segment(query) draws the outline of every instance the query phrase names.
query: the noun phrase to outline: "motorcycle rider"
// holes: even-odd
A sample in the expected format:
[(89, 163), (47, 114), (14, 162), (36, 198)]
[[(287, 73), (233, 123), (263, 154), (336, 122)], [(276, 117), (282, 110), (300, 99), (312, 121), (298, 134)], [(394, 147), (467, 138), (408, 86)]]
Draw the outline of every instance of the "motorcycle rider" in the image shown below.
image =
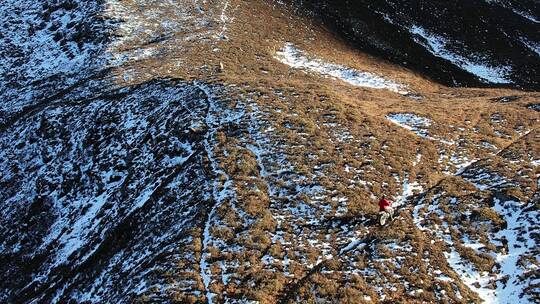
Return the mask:
[(387, 200), (385, 196), (384, 197), (383, 195), (378, 204), (379, 206), (379, 212), (386, 212), (390, 215), (390, 219), (393, 219), (394, 213), (394, 209), (391, 207), (392, 203), (391, 201)]

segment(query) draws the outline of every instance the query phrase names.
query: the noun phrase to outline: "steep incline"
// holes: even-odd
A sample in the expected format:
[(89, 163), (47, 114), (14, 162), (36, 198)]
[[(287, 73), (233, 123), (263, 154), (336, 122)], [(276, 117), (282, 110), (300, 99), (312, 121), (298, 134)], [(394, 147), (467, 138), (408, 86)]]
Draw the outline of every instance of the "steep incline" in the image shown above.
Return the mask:
[(491, 1), (485, 0), (441, 1), (418, 1), (414, 0), (400, 1), (391, 0), (369, 1), (340, 1), (309, 0), (305, 1), (291, 1), (314, 15), (360, 49), (388, 59), (396, 63), (421, 72), (436, 80), (452, 86), (465, 86), (508, 85), (537, 90), (540, 88), (538, 77), (540, 73), (540, 6), (537, 1)]
[[(539, 300), (540, 249), (539, 204), (540, 172), (539, 93), (502, 89), (446, 88), (405, 68), (355, 50), (312, 19), (300, 17), (294, 6), (271, 0), (74, 1), (49, 0), (36, 5), (31, 1), (10, 1), (0, 4), (1, 109), (0, 120), (0, 303), (308, 303), (417, 303), (421, 302), (478, 303), (531, 303)], [(397, 218), (385, 229), (376, 225), (377, 199), (384, 194), (397, 203)], [(445, 59), (436, 62), (444, 75), (468, 84), (480, 83)], [(416, 36), (396, 30), (394, 34), (406, 40), (437, 32), (418, 14)], [(529, 81), (518, 75), (536, 72), (515, 64), (509, 77), (517, 83)], [(530, 4), (492, 3), (484, 5), (513, 7), (524, 15)], [(428, 39), (414, 46), (426, 57)], [(527, 52), (526, 63), (539, 60)], [(368, 8), (391, 5), (386, 0)]]
[(189, 243), (189, 227), (200, 222), (204, 206), (213, 203), (205, 197), (211, 189), (207, 180), (213, 174), (204, 164), (205, 150), (202, 140), (209, 127), (205, 125), (204, 118), (209, 109), (209, 102), (195, 85), (175, 81), (165, 80), (107, 92), (101, 88), (91, 99), (79, 100), (80, 96), (66, 96), (60, 101), (54, 101), (42, 110), (22, 119), (6, 130), (2, 137), (2, 215), (2, 262), (3, 290), (13, 290), (8, 296), (9, 301), (31, 299), (44, 302), (66, 301), (66, 294), (74, 294), (82, 300), (91, 293), (95, 301), (102, 299), (112, 300), (128, 290), (132, 293), (145, 286), (159, 283), (156, 273), (167, 270), (183, 249), (179, 244)]
[(40, 2), (7, 0), (0, 5), (0, 24), (2, 28), (0, 38), (0, 95), (3, 101), (0, 107), (0, 129), (10, 124), (20, 113), (27, 112), (40, 104), (48, 102), (50, 98), (61, 99), (62, 95), (82, 84), (94, 80), (101, 80), (106, 76), (102, 72), (105, 60), (104, 51), (109, 40), (107, 30), (108, 26), (104, 20), (98, 17), (103, 7), (99, 1), (44, 1)]

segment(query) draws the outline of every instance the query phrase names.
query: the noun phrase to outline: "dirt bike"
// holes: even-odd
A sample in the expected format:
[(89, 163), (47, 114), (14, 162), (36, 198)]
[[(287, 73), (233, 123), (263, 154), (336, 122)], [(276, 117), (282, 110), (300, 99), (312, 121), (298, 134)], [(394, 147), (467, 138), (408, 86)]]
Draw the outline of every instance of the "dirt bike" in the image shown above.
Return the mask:
[(379, 217), (378, 217), (380, 226), (384, 226), (386, 224), (389, 219), (393, 219), (394, 209), (392, 208), (388, 208), (384, 211), (379, 211)]

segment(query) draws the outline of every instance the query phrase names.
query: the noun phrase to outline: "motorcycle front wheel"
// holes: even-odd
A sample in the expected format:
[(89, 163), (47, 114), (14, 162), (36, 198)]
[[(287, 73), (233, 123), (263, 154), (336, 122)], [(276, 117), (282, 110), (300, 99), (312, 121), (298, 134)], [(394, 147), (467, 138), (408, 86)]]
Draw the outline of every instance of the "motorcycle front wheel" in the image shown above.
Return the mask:
[(390, 215), (386, 212), (380, 212), (379, 221), (380, 225), (383, 226), (385, 225), (387, 220), (389, 216)]

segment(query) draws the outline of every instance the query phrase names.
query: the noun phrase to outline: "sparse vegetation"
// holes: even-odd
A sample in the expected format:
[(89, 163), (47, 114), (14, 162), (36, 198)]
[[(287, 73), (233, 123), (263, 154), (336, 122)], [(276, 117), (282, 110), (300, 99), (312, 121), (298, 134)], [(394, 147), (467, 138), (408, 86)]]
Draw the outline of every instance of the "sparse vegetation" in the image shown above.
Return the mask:
[[(502, 89), (446, 88), (412, 71), (354, 49), (316, 21), (296, 14), (291, 8), (269, 0), (237, 1), (193, 1), (180, 7), (167, 1), (115, 1), (135, 22), (137, 35), (119, 27), (117, 35), (122, 42), (111, 46), (111, 52), (131, 58), (111, 69), (115, 90), (86, 101), (87, 92), (68, 98), (53, 99), (53, 107), (29, 109), (17, 123), (3, 131), (2, 152), (7, 160), (0, 163), (10, 180), (0, 180), (1, 198), (15, 197), (21, 183), (32, 184), (31, 191), (43, 194), (25, 209), (16, 210), (25, 224), (12, 228), (25, 237), (20, 240), (6, 235), (6, 249), (18, 244), (29, 257), (38, 246), (54, 219), (53, 204), (42, 197), (60, 196), (57, 208), (67, 209), (79, 194), (91, 197), (86, 205), (64, 216), (71, 221), (56, 238), (60, 242), (65, 235), (82, 242), (73, 232), (78, 219), (96, 214), (91, 227), (98, 227), (93, 240), (60, 264), (50, 282), (51, 290), (38, 284), (26, 296), (45, 301), (54, 295), (55, 283), (70, 281), (61, 302), (78, 293), (115, 300), (128, 292), (135, 303), (192, 303), (250, 301), (265, 303), (380, 303), (479, 302), (478, 289), (492, 289), (499, 276), (506, 275), (495, 259), (513, 248), (498, 233), (507, 231), (512, 217), (499, 205), (511, 199), (523, 204), (510, 207), (524, 218), (540, 209), (537, 178), (539, 173), (538, 113), (526, 107), (539, 97), (537, 93)], [(296, 44), (311, 56), (366, 72), (380, 74), (405, 84), (414, 96), (356, 86), (284, 65), (273, 57), (286, 41)], [(54, 264), (55, 254), (30, 267), (8, 255), (0, 255), (1, 261), (7, 260), (0, 277), (13, 286), (24, 289), (43, 265)], [(408, 113), (430, 119), (424, 137), (386, 119), (391, 113)], [(383, 229), (375, 224), (381, 195), (401, 204), (396, 210), (396, 219)], [(467, 284), (450, 257), (494, 278), (485, 286)], [(538, 276), (538, 262), (532, 250), (523, 251), (519, 266), (524, 272), (516, 284), (528, 285), (525, 276)], [(55, 173), (28, 182), (23, 175), (32, 176), (38, 165)], [(529, 228), (511, 227), (537, 241), (537, 221)], [(13, 271), (32, 269), (19, 281), (9, 281)], [(509, 103), (496, 102), (500, 96), (518, 96)], [(87, 284), (91, 279), (110, 290), (95, 288)], [(98, 208), (94, 197), (111, 200)], [(529, 294), (537, 292), (532, 285), (522, 289)], [(56, 111), (73, 102), (69, 111)], [(146, 95), (132, 93), (148, 87)], [(24, 230), (36, 232), (35, 240)], [(69, 157), (78, 162), (69, 167)], [(168, 89), (180, 91), (167, 96)], [(407, 185), (417, 190), (406, 193)]]

